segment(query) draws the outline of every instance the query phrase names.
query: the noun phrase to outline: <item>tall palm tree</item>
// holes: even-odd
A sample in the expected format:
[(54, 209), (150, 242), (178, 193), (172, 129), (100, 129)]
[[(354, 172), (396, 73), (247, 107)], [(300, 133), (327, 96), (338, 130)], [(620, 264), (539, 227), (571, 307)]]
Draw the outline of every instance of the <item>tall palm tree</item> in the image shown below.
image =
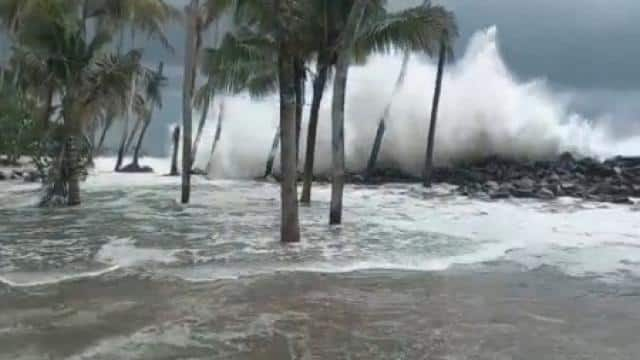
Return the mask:
[[(202, 44), (202, 33), (209, 25), (218, 20), (221, 15), (236, 1), (232, 0), (205, 0), (201, 8), (199, 0), (191, 0), (190, 4), (185, 8), (186, 20), (185, 65), (184, 66), (183, 99), (183, 120), (182, 133), (183, 137), (182, 180), (182, 192), (181, 199), (184, 204), (188, 203), (190, 198), (191, 176), (194, 155), (192, 144), (192, 110), (198, 65), (198, 61)], [(204, 122), (202, 122), (202, 129), (204, 126)]]
[(337, 56), (332, 107), (332, 184), (330, 214), (330, 225), (337, 225), (342, 223), (342, 202), (344, 185), (345, 171), (344, 134), (344, 110), (348, 71), (352, 56), (352, 50), (356, 42), (358, 29), (370, 0), (355, 0), (347, 21), (338, 43)]
[[(455, 16), (440, 6), (431, 6), (430, 2), (392, 14), (387, 9), (385, 0), (372, 0), (366, 10), (354, 46), (354, 60), (363, 64), (369, 55), (375, 52), (387, 52), (398, 50), (407, 52), (414, 51), (426, 51), (431, 54), (442, 32), (445, 28), (452, 34), (456, 33)], [(317, 72), (309, 121), (302, 202), (308, 204), (311, 198), (311, 193), (318, 114), (329, 69), (335, 67), (337, 58), (335, 52), (339, 36), (344, 27), (354, 0), (339, 2), (327, 0), (315, 0), (320, 2), (313, 11), (312, 18), (316, 19), (316, 29), (308, 32), (322, 35), (312, 42), (317, 45), (316, 56)]]
[(295, 31), (296, 15), (296, 0), (276, 0), (277, 17), (279, 21), (277, 25), (278, 53), (278, 67), (280, 94), (280, 118), (281, 140), (281, 170), (282, 174), (281, 187), (281, 242), (300, 242), (300, 234), (297, 193), (297, 180), (296, 117), (296, 106), (298, 98), (296, 96), (296, 60), (298, 56), (296, 46)]
[(181, 202), (186, 205), (190, 200), (191, 176), (191, 170), (192, 162), (191, 158), (192, 130), (192, 111), (194, 84), (195, 84), (197, 48), (198, 18), (199, 0), (191, 0), (190, 4), (185, 7), (186, 25), (185, 56), (184, 64), (183, 93), (182, 103), (183, 111), (182, 137), (183, 141), (182, 146), (182, 179)]

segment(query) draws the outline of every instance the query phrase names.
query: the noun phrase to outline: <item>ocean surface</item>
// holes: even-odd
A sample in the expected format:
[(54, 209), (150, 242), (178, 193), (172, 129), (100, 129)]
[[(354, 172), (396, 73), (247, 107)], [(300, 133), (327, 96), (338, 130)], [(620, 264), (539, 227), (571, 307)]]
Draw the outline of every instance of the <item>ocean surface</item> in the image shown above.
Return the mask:
[[(313, 206), (301, 209), (302, 243), (287, 246), (279, 243), (279, 185), (271, 182), (194, 179), (193, 202), (188, 206), (179, 205), (179, 178), (150, 174), (112, 174), (112, 159), (100, 159), (83, 189), (83, 206), (70, 209), (40, 209), (35, 207), (39, 194), (38, 186), (9, 182), (0, 189), (0, 359), (544, 359), (637, 359), (640, 349), (637, 332), (640, 321), (640, 207), (590, 203), (568, 198), (549, 202), (526, 200), (486, 201), (457, 196), (446, 185), (428, 191), (417, 185), (347, 186), (343, 226), (328, 227), (329, 186), (315, 186)], [(165, 159), (144, 159), (161, 174), (169, 169)]]

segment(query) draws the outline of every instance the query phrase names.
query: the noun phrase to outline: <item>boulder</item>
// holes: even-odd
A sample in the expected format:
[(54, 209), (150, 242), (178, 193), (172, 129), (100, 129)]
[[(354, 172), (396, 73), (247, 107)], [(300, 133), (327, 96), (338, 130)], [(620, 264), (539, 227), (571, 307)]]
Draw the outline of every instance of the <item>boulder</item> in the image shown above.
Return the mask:
[(540, 199), (549, 200), (555, 199), (556, 196), (553, 191), (552, 191), (547, 188), (542, 188), (536, 193), (536, 197)]
[(489, 192), (488, 194), (490, 198), (495, 200), (500, 199), (507, 199), (511, 197), (511, 195), (509, 191), (503, 189), (499, 189), (499, 190)]
[(120, 169), (119, 172), (128, 173), (152, 173), (153, 171), (154, 170), (150, 167), (146, 166), (140, 166), (136, 164), (130, 164)]

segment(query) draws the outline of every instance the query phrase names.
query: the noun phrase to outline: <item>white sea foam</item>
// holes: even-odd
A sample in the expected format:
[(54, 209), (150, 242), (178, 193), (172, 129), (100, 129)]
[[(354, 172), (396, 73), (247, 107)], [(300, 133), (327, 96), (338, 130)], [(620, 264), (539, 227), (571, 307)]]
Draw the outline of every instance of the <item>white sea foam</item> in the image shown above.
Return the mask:
[[(500, 52), (497, 29), (493, 27), (476, 33), (472, 38), (464, 54), (446, 69), (436, 137), (436, 162), (443, 163), (492, 155), (520, 158), (545, 158), (567, 151), (589, 156), (605, 157), (617, 154), (637, 154), (640, 150), (637, 142), (630, 140), (621, 145), (611, 138), (605, 123), (586, 118), (568, 108), (565, 95), (552, 91), (543, 79), (524, 81), (518, 79), (508, 68)], [(214, 157), (212, 177), (250, 177), (262, 174), (277, 125), (278, 106), (276, 96), (260, 100), (251, 100), (245, 95), (225, 98), (226, 112), (221, 141)], [(406, 79), (392, 105), (380, 160), (389, 165), (397, 166), (409, 172), (419, 173), (423, 162), (436, 69), (433, 63), (425, 61), (414, 55), (409, 65)], [(402, 63), (402, 54), (372, 56), (365, 66), (354, 66), (350, 71), (347, 95), (346, 116), (346, 145), (348, 166), (353, 169), (363, 168), (369, 154), (378, 121), (391, 96), (394, 84)], [(331, 86), (329, 86), (321, 109), (317, 149), (316, 172), (326, 172), (330, 167), (330, 110)], [(211, 109), (201, 149), (195, 163), (203, 165), (208, 161), (211, 142), (218, 116), (217, 111), (218, 105), (214, 104)], [(311, 100), (307, 99), (305, 125)], [(306, 93), (309, 99), (312, 92), (310, 87)], [(304, 135), (301, 144), (305, 146)]]

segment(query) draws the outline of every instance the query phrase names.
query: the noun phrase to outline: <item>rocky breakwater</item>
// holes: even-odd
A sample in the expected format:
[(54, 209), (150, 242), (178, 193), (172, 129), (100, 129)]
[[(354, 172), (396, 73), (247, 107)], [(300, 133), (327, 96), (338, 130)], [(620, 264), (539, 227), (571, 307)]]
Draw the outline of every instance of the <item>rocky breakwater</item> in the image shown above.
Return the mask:
[[(556, 159), (545, 161), (521, 161), (490, 157), (479, 161), (448, 167), (440, 167), (434, 170), (434, 182), (457, 185), (457, 191), (463, 195), (494, 199), (517, 198), (534, 198), (548, 200), (565, 196), (600, 202), (631, 204), (634, 197), (640, 197), (640, 157), (617, 157), (602, 161), (591, 158), (577, 158), (566, 152)], [(350, 180), (355, 183), (377, 184), (387, 182), (419, 182), (419, 178), (391, 170), (381, 170), (369, 177), (354, 175), (350, 176)]]
[(13, 167), (0, 167), (0, 181), (6, 181), (11, 180), (15, 181), (36, 182), (41, 180), (42, 178), (40, 173), (37, 169), (28, 167), (19, 167), (21, 168)]

